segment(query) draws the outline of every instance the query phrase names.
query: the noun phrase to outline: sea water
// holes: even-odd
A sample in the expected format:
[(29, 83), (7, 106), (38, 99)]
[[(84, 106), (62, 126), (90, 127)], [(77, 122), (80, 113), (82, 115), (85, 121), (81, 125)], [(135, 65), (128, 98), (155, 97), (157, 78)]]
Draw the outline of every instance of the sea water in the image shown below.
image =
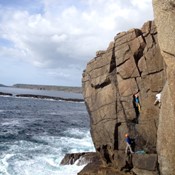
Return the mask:
[(35, 99), (29, 98), (0, 97), (0, 175), (76, 175), (85, 165), (81, 166), (73, 165), (60, 166), (60, 162), (66, 153), (70, 153), (94, 151), (94, 148), (89, 131), (89, 118), (84, 103), (48, 100)]

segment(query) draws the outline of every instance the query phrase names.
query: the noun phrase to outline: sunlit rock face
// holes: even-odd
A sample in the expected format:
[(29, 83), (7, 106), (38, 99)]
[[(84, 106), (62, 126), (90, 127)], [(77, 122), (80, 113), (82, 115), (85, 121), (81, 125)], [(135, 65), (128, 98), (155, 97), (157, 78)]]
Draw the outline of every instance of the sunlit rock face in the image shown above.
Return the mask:
[[(128, 31), (117, 34), (106, 50), (97, 52), (95, 57), (88, 63), (86, 69), (83, 74), (82, 82), (84, 99), (91, 119), (91, 134), (96, 149), (100, 154), (103, 160), (104, 165), (109, 165), (119, 170), (127, 164), (138, 171), (138, 167), (135, 167), (132, 160), (125, 156), (125, 144), (124, 137), (125, 133), (129, 133), (135, 144), (134, 151), (143, 150), (155, 160), (156, 155), (157, 135), (158, 123), (160, 108), (154, 105), (155, 95), (163, 89), (166, 80), (165, 71), (165, 66), (157, 40), (157, 31), (154, 22), (149, 21), (140, 29), (132, 29)], [(133, 100), (133, 95), (139, 91), (139, 97), (141, 109), (139, 113), (138, 109), (135, 106)], [(156, 172), (156, 168), (151, 170)]]
[(175, 43), (175, 0), (153, 0), (153, 3), (155, 20), (158, 32), (158, 39), (160, 47), (161, 53), (166, 64), (167, 81), (162, 94), (162, 107), (160, 111), (160, 116), (158, 128), (158, 134), (157, 145), (158, 157), (160, 169), (162, 175), (175, 175), (175, 134), (174, 130), (175, 126), (175, 47), (174, 49)]

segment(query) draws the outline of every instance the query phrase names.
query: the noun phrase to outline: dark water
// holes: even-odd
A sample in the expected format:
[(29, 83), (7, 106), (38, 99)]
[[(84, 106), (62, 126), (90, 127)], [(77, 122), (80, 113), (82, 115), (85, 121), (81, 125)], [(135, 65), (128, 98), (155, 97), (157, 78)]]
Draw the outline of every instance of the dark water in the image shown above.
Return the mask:
[(59, 164), (65, 153), (72, 152), (92, 151), (94, 150), (89, 131), (89, 118), (84, 103), (80, 103), (60, 101), (42, 100), (27, 98), (0, 97), (0, 175), (57, 175), (74, 175), (83, 167), (69, 166), (62, 167)]

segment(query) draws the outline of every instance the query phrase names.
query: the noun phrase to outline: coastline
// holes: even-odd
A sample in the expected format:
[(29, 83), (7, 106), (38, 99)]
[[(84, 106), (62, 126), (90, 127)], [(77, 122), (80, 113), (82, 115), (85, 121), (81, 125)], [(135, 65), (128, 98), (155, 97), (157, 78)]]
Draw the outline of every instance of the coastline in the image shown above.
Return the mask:
[(56, 97), (50, 96), (39, 95), (29, 94), (17, 94), (16, 97), (25, 97), (29, 98), (44, 99), (59, 100), (67, 101), (78, 102), (84, 102), (84, 100), (83, 99), (69, 98)]
[(14, 85), (10, 87), (15, 88), (19, 88), (26, 89), (41, 90), (47, 90), (51, 91), (49, 90), (58, 91), (70, 92), (75, 93), (82, 93), (82, 87), (78, 87), (64, 86), (59, 86), (51, 85), (53, 86), (49, 85), (41, 85), (25, 84), (14, 84)]
[(62, 90), (50, 90), (33, 88), (33, 89), (28, 88), (10, 87), (0, 87), (0, 96), (11, 96), (19, 98), (19, 97), (24, 98), (32, 98), (39, 99), (56, 100), (60, 100), (72, 102), (84, 102), (84, 100), (82, 94), (83, 93), (79, 93), (73, 91), (75, 90), (71, 90), (71, 86), (69, 89)]

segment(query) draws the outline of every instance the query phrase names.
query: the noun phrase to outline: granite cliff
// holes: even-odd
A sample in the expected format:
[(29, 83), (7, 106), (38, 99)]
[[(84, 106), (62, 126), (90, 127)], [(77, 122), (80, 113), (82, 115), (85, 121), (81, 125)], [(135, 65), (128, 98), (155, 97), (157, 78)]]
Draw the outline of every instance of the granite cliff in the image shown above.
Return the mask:
[[(164, 86), (167, 86), (166, 79), (166, 66), (159, 47), (157, 36), (157, 29), (153, 21), (149, 21), (140, 29), (132, 29), (128, 31), (117, 34), (106, 50), (97, 52), (95, 57), (88, 63), (86, 69), (83, 74), (82, 84), (83, 88), (83, 94), (90, 117), (91, 121), (91, 134), (97, 152), (101, 157), (103, 163), (98, 165), (87, 165), (78, 175), (101, 175), (105, 174), (107, 175), (129, 173), (140, 175), (155, 175), (160, 173), (157, 158), (157, 142), (158, 144), (158, 151), (161, 156), (162, 149), (159, 143), (160, 135), (163, 130), (158, 128), (158, 126), (163, 127), (159, 122), (160, 111), (163, 113), (162, 105), (171, 105), (165, 99), (160, 108), (154, 105), (155, 95), (163, 90)], [(125, 144), (124, 137), (125, 133), (128, 133), (133, 141), (133, 148), (136, 154), (128, 155), (125, 154)], [(141, 109), (139, 112), (135, 106), (133, 100), (133, 95), (139, 92)], [(170, 86), (167, 96), (172, 99), (173, 98), (170, 94)], [(157, 133), (158, 129), (158, 141), (157, 140)], [(173, 114), (173, 110), (169, 112)]]
[(164, 88), (162, 94), (162, 107), (160, 111), (159, 123), (158, 127), (157, 140), (157, 149), (161, 175), (175, 175), (175, 134), (174, 130), (175, 126), (175, 51), (174, 47), (175, 43), (175, 0), (153, 0), (154, 14), (158, 33), (158, 39), (162, 55), (166, 64), (167, 68), (166, 67), (167, 80)]

